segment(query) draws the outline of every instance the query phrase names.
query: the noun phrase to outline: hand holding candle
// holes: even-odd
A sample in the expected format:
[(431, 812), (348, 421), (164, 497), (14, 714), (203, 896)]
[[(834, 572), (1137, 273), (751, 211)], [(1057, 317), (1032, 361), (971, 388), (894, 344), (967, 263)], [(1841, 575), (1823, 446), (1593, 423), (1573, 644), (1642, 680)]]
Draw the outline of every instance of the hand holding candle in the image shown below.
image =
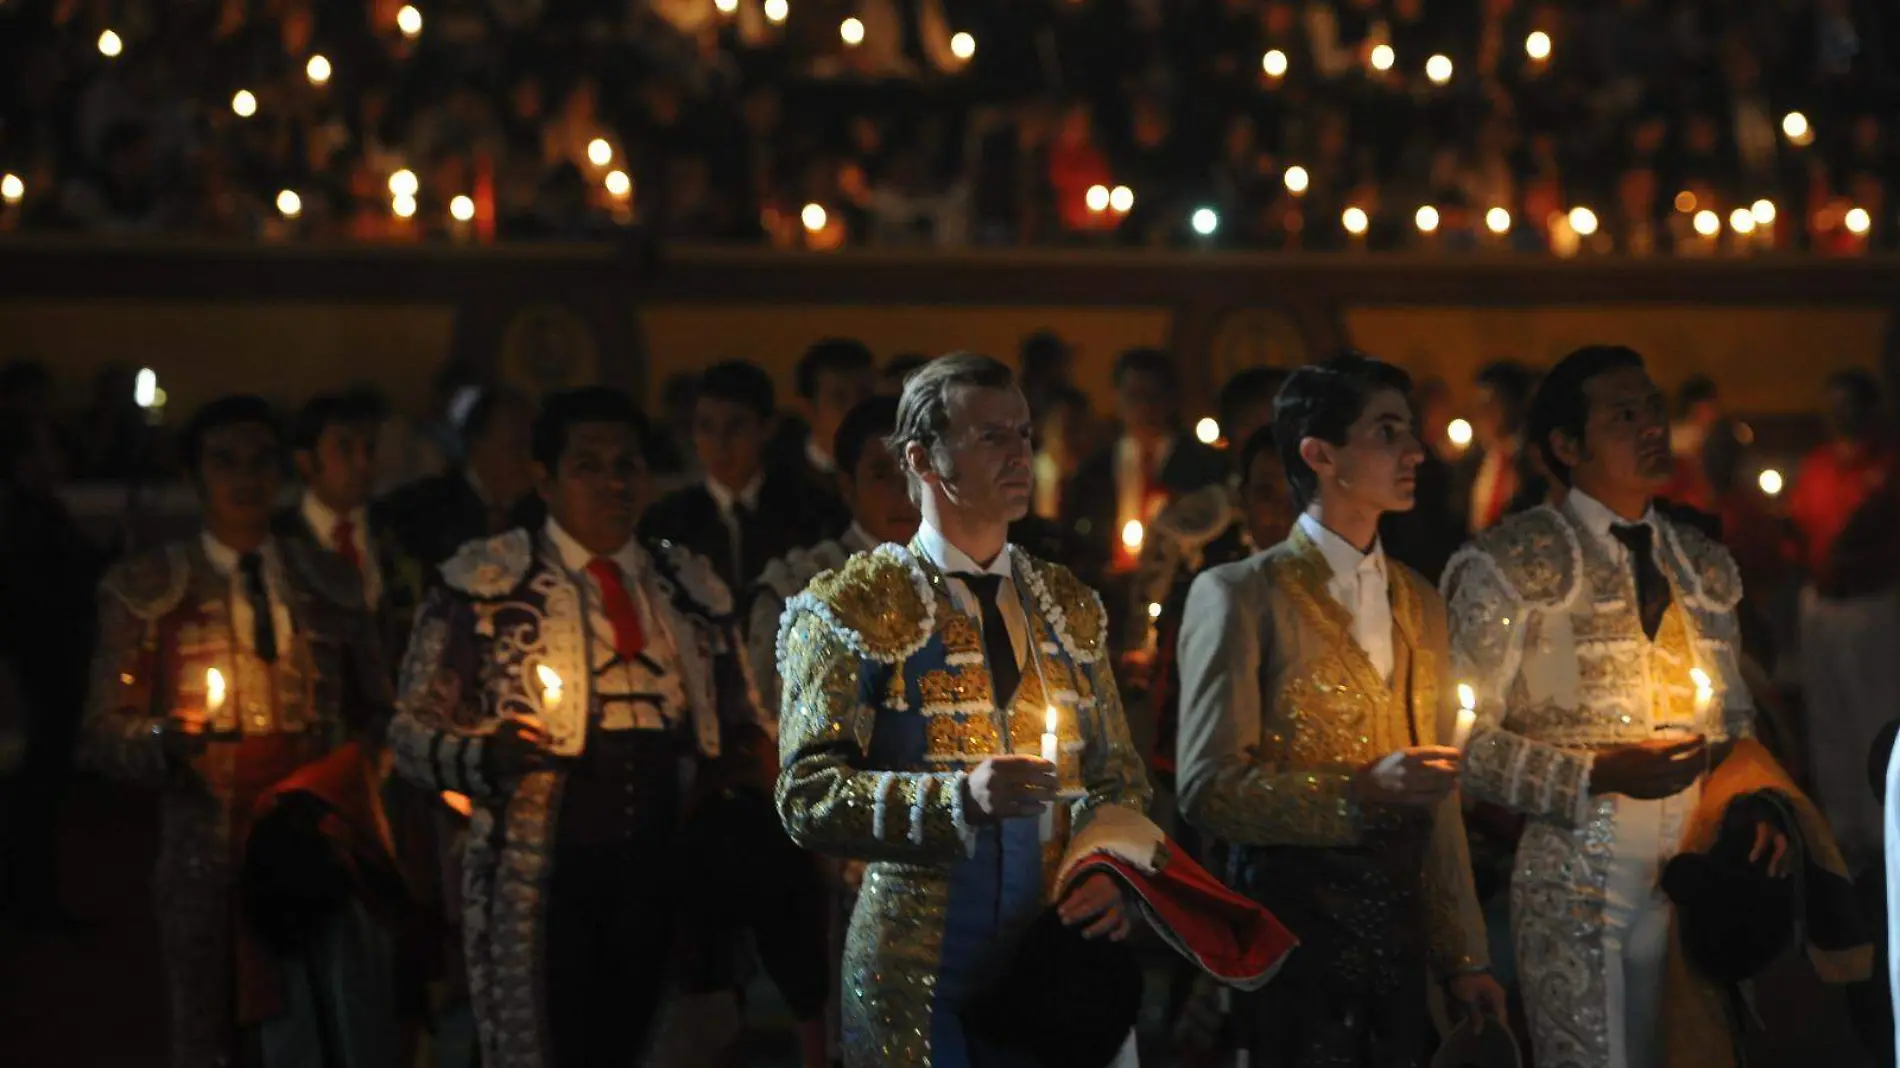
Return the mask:
[(1475, 725), (1476, 715), (1475, 707), (1476, 697), (1474, 688), (1466, 683), (1459, 683), (1456, 688), (1460, 707), (1450, 744), (1452, 748), (1462, 751), (1466, 748)]

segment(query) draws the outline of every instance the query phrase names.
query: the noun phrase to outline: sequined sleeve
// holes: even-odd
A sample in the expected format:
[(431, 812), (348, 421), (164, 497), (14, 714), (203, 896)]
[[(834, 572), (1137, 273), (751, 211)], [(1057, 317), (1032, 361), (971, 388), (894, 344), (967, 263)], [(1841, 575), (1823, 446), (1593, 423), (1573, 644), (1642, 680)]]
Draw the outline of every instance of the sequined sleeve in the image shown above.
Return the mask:
[(115, 592), (103, 587), (99, 596), (99, 625), (78, 757), (82, 764), (110, 777), (153, 786), (164, 781), (167, 765), (158, 730), (163, 721), (152, 715), (152, 672), (156, 670), (157, 657), (144, 648), (148, 623), (135, 615)]
[(1476, 720), (1465, 753), (1463, 783), (1472, 796), (1573, 829), (1585, 821), (1591, 801), (1589, 785), (1593, 760), (1590, 754), (1539, 742), (1519, 731), (1510, 720), (1507, 701), (1522, 661), (1522, 648), (1529, 610), (1488, 555), (1469, 550), (1453, 560), (1445, 577), (1454, 678), (1469, 680), (1477, 697)]
[(400, 675), (395, 714), (388, 736), (400, 774), (431, 791), (452, 791), (489, 803), (500, 800), (485, 771), (485, 733), (480, 729), (483, 716), (473, 611), (460, 596), (445, 588), (434, 590), (418, 613)]
[(849, 859), (946, 865), (966, 855), (975, 837), (964, 817), (965, 774), (872, 769), (862, 766), (873, 713), (864, 698), (862, 661), (826, 619), (806, 610), (789, 619), (780, 638), (779, 672), (783, 688), (780, 712), (780, 769), (776, 789), (777, 809), (790, 838), (805, 849)]
[(1177, 766), (1184, 811), (1191, 822), (1211, 834), (1243, 844), (1337, 847), (1357, 844), (1361, 833), (1361, 814), (1349, 794), (1349, 774), (1279, 767), (1262, 757), (1261, 746), (1265, 696), (1261, 691), (1261, 658), (1267, 646), (1267, 588), (1255, 570), (1243, 563), (1214, 568), (1197, 577), (1190, 590), (1178, 645), (1181, 692)]
[[(1153, 795), (1143, 765), (1131, 739), (1125, 712), (1113, 674), (1105, 659), (1079, 666), (1093, 702), (1096, 728), (1085, 739), (1081, 767), (1086, 794), (1076, 802), (1072, 814), (1076, 828), (1081, 827), (1088, 812), (1102, 805), (1120, 805), (1144, 814)], [(1105, 620), (1098, 629), (1106, 631)], [(1102, 612), (1098, 603), (1094, 610)]]

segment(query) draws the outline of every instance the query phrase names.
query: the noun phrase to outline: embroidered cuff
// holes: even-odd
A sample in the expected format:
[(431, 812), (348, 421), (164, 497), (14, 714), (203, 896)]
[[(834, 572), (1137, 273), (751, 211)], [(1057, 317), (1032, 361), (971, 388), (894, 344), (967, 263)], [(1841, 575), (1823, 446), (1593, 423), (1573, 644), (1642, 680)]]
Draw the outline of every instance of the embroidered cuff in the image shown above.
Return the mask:
[(908, 838), (912, 845), (923, 845), (925, 838), (925, 808), (936, 780), (936, 776), (926, 772), (916, 783), (909, 815), (910, 820)]
[(878, 775), (873, 792), (873, 807), (872, 834), (874, 839), (881, 842), (885, 839), (887, 817), (890, 795), (897, 778), (897, 772), (885, 771)]
[(977, 830), (969, 824), (966, 818), (966, 801), (969, 792), (967, 784), (968, 774), (963, 771), (958, 771), (950, 782), (951, 799), (951, 811), (953, 827), (964, 849), (966, 856), (973, 857), (976, 851), (977, 837)]

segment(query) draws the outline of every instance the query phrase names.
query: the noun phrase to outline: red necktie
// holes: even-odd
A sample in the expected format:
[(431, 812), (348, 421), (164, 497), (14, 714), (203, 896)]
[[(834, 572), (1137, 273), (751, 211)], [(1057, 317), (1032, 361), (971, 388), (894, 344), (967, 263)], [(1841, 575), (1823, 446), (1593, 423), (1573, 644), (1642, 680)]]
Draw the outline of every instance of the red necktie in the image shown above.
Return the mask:
[(333, 531), (334, 551), (340, 556), (354, 569), (360, 573), (362, 569), (362, 561), (354, 537), (354, 525), (345, 517), (337, 521)]
[(621, 660), (631, 660), (643, 651), (645, 644), (645, 635), (638, 611), (626, 586), (620, 569), (611, 559), (595, 558), (585, 568), (600, 586), (604, 611), (614, 631), (614, 646)]

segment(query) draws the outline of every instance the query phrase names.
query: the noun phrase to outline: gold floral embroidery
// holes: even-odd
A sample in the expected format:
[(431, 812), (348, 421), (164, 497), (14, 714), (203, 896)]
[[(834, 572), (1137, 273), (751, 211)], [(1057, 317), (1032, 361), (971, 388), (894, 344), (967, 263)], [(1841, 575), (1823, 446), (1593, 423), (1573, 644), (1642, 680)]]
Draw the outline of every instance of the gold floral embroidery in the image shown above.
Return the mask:
[(951, 758), (980, 760), (1000, 751), (1000, 734), (992, 715), (977, 713), (934, 715), (927, 717), (926, 730), (928, 753), (932, 758), (941, 761)]
[(961, 669), (930, 671), (919, 676), (918, 683), (926, 709), (934, 705), (960, 705), (968, 703), (991, 701), (991, 681), (987, 669), (980, 666), (972, 666)]
[(975, 620), (963, 614), (947, 612), (939, 628), (939, 634), (949, 656), (974, 654), (980, 658), (983, 654), (980, 628)]
[(855, 555), (842, 567), (815, 577), (805, 592), (826, 606), (839, 624), (856, 635), (866, 651), (875, 658), (891, 661), (918, 642), (933, 615), (916, 586), (911, 568), (902, 561), (882, 552)]

